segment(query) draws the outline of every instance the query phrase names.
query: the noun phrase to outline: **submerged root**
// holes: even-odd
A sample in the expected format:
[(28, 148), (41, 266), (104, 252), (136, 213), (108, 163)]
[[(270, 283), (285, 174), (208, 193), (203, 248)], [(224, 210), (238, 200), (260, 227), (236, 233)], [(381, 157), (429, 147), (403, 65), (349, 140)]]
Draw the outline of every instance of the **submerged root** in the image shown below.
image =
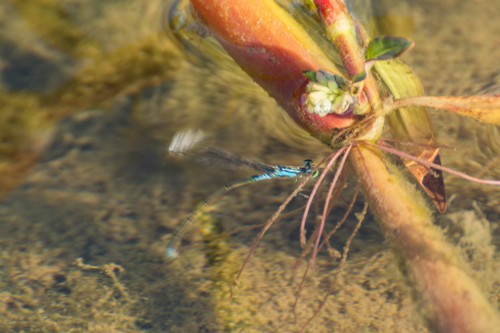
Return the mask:
[(310, 179), (314, 173), (312, 173), (302, 179), (302, 181), (290, 195), (284, 201), (273, 215), (266, 223), (253, 242), (247, 255), (244, 260), (241, 268), (237, 274), (233, 283), (233, 286), (237, 284), (244, 269), (248, 263), (252, 255), (259, 243), (262, 238), (267, 231), (274, 223), (279, 218), (281, 214), (291, 201), (294, 197), (295, 198), (304, 187)]
[(352, 211), (352, 210), (357, 199), (359, 194), (359, 186), (360, 185), (356, 186), (355, 192), (352, 197), (350, 202), (341, 220), (339, 220), (333, 229), (325, 236), (323, 241), (320, 246), (319, 250), (320, 250), (326, 245), (330, 250), (331, 246), (329, 242), (330, 238), (336, 233), (345, 222)]
[[(293, 305), (293, 314), (297, 320), (297, 310), (301, 292), (304, 288), (307, 276), (314, 266), (319, 251), (325, 247), (333, 253), (333, 248), (330, 244), (330, 239), (345, 223), (352, 211), (359, 194), (360, 188), (358, 184), (344, 214), (331, 231), (325, 233), (326, 220), (333, 207), (333, 203), (339, 198), (347, 178), (344, 168), (346, 161), (354, 147), (360, 156), (359, 163), (363, 167), (367, 178), (371, 179), (370, 171), (367, 166), (368, 162), (361, 153), (362, 148), (374, 148), (420, 164), (427, 168), (443, 171), (477, 183), (493, 185), (500, 185), (500, 181), (492, 180), (482, 180), (411, 155), (385, 144), (377, 144), (364, 142), (355, 142), (343, 147), (323, 160), (319, 165), (326, 163), (325, 167), (318, 178), (308, 198), (300, 225), (300, 244), (303, 250), (296, 264), (310, 254), (307, 264), (298, 286)], [(356, 214), (357, 223), (345, 243), (342, 253), (338, 254), (339, 264), (334, 274), (333, 279), (326, 293), (311, 317), (306, 320), (305, 324), (301, 327), (300, 332), (304, 331), (315, 317), (321, 312), (334, 288), (339, 282), (339, 278), (346, 265), (350, 247), (367, 214), (368, 205), (366, 202), (361, 212)], [(233, 282), (233, 286), (237, 284), (254, 251), (265, 234), (281, 215), (292, 199), (296, 197), (313, 175), (308, 175), (285, 200), (270, 219), (264, 225), (253, 242)], [(320, 220), (316, 224), (315, 228), (311, 236), (307, 239), (305, 229), (305, 224), (320, 187), (324, 182), (327, 175), (333, 168), (335, 172), (327, 192)], [(386, 164), (386, 169), (390, 170), (390, 166)]]
[(348, 147), (343, 147), (328, 157), (328, 162), (325, 168), (319, 177), (309, 197), (309, 199), (305, 208), (302, 220), (300, 226), (300, 244), (303, 249), (306, 244), (305, 229), (305, 225), (310, 208), (320, 186), (323, 182), (328, 172), (332, 167), (337, 160)]
[(366, 202), (361, 213), (356, 214), (356, 218), (358, 221), (352, 233), (351, 233), (344, 246), (339, 265), (336, 270), (334, 275), (333, 280), (319, 305), (318, 309), (314, 313), (306, 322), (298, 332), (304, 332), (307, 327), (310, 323), (320, 312), (322, 310), (334, 288), (337, 284), (340, 274), (343, 270), (346, 264), (347, 260), (347, 256), (352, 242), (357, 233), (361, 226), (366, 216), (368, 205)]
[(383, 151), (399, 157), (403, 159), (406, 159), (414, 161), (428, 168), (436, 169), (475, 183), (483, 184), (488, 185), (500, 186), (500, 180), (492, 180), (477, 178), (456, 170), (442, 166), (414, 156), (410, 154), (404, 152), (395, 148), (382, 145), (373, 144), (368, 142), (363, 142), (362, 144), (370, 147), (379, 149)]
[(82, 258), (78, 258), (75, 262), (75, 266), (80, 269), (84, 271), (96, 271), (103, 274), (112, 280), (113, 284), (113, 288), (104, 296), (97, 302), (99, 305), (107, 302), (112, 296), (116, 290), (127, 302), (131, 302), (129, 295), (125, 287), (119, 280), (116, 273), (121, 273), (125, 271), (123, 267), (114, 263), (110, 263), (98, 266), (90, 265), (84, 263)]
[(313, 267), (317, 255), (322, 234), (326, 221), (333, 192), (338, 183), (338, 181), (346, 161), (348, 155), (353, 145), (349, 145), (351, 146), (346, 147), (344, 154), (335, 174), (333, 181), (332, 181), (325, 201), (324, 208), (320, 224), (318, 228), (318, 232), (316, 236), (313, 252), (310, 259), (309, 266)]

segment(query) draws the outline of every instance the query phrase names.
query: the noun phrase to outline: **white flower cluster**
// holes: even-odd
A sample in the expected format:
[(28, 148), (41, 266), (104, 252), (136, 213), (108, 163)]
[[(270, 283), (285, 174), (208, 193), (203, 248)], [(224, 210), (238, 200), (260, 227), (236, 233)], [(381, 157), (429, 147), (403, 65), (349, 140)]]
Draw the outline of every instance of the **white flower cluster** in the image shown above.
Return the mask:
[(307, 95), (306, 107), (308, 112), (314, 114), (318, 114), (321, 118), (331, 113), (342, 115), (357, 101), (356, 97), (351, 94), (346, 80), (339, 76), (331, 74), (325, 71), (320, 70), (315, 73), (315, 80), (311, 80), (306, 87)]

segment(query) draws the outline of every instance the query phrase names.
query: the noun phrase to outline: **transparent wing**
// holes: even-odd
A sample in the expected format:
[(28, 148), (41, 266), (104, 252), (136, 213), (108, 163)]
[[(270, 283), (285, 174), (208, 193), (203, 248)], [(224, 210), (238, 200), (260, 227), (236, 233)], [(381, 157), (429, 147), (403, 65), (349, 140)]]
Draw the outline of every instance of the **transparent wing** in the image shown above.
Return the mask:
[(239, 156), (217, 148), (206, 145), (206, 136), (199, 128), (198, 130), (188, 129), (188, 130), (176, 132), (169, 145), (168, 152), (170, 157), (184, 159), (213, 167), (218, 167), (226, 169), (241, 170), (257, 170), (265, 173), (272, 172), (274, 168), (265, 164), (243, 158)]

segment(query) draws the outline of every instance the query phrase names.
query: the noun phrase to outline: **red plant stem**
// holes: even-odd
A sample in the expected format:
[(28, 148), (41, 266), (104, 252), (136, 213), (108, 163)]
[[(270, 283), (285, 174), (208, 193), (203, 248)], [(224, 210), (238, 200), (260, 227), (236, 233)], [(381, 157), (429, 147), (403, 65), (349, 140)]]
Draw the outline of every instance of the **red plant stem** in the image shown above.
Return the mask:
[(285, 11), (272, 0), (191, 0), (191, 3), (201, 19), (211, 31), (220, 43), (238, 64), (245, 71), (277, 101), (297, 123), (306, 129), (313, 135), (328, 144), (333, 129), (351, 126), (355, 120), (353, 115), (340, 116), (332, 114), (322, 117), (316, 114), (309, 113), (304, 106), (303, 98), (308, 80), (302, 73), (307, 70), (315, 71), (322, 69), (334, 74), (341, 74), (333, 63), (300, 25)]
[[(365, 59), (364, 45), (359, 43), (366, 43), (366, 35), (363, 31), (362, 37), (357, 33), (363, 28), (349, 13), (343, 0), (316, 0), (314, 1), (327, 32), (328, 37), (333, 43), (337, 49), (348, 74), (351, 79), (356, 75), (364, 71)], [(364, 82), (364, 92), (372, 108), (378, 105), (380, 99), (376, 83), (374, 77), (368, 73), (368, 76)], [(363, 98), (358, 102), (363, 103)]]
[(363, 71), (365, 59), (364, 50), (360, 47), (355, 22), (349, 14), (343, 0), (314, 0), (329, 37), (336, 47), (344, 65), (348, 73), (351, 78), (355, 75)]
[[(467, 332), (494, 332), (500, 325), (497, 314), (468, 275), (460, 258), (446, 242), (438, 228), (432, 225), (432, 218), (423, 199), (405, 179), (396, 167), (392, 166), (378, 153), (360, 143), (350, 151), (349, 160), (384, 233), (402, 259), (418, 298), (437, 331), (450, 333)], [(190, 0), (196, 11), (223, 46), (239, 65), (280, 103), (294, 120), (315, 136), (328, 143), (332, 130), (346, 119), (334, 116), (317, 117), (306, 112), (300, 106), (306, 80), (301, 72), (305, 70), (326, 70), (338, 75), (337, 70), (320, 49), (273, 0)], [(358, 43), (354, 22), (349, 16), (342, 1), (317, 1), (315, 1), (327, 26), (332, 26), (331, 36), (345, 62), (347, 71), (351, 77), (364, 62), (363, 47)], [(364, 88), (367, 96), (379, 96), (376, 87), (368, 82)], [(268, 223), (253, 245), (254, 247), (275, 219), (277, 214)], [(342, 24), (336, 27), (340, 32), (332, 28), (343, 20), (353, 26), (345, 28)], [(379, 98), (369, 101), (376, 107)], [(280, 208), (277, 213), (281, 213), (289, 199)], [(338, 155), (330, 160), (331, 165)], [(339, 37), (339, 33), (348, 34)], [(345, 147), (338, 152), (345, 151)]]

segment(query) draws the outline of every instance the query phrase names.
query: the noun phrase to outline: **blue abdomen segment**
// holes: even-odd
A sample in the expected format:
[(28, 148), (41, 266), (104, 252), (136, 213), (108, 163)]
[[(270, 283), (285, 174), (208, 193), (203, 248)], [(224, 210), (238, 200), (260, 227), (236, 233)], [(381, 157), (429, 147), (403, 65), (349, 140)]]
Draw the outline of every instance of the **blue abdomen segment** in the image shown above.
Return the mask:
[(294, 178), (301, 174), (302, 174), (301, 170), (297, 168), (279, 166), (275, 166), (273, 171), (263, 174), (254, 176), (251, 178), (255, 181), (267, 180), (277, 178)]

